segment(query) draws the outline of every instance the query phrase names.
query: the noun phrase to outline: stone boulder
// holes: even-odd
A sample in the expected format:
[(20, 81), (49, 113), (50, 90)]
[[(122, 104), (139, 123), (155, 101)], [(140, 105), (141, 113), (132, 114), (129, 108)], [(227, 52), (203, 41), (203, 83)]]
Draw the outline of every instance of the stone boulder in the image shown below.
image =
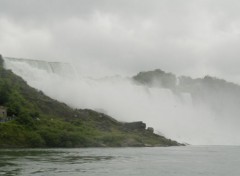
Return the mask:
[(154, 133), (154, 128), (150, 127), (148, 127), (147, 130), (148, 132), (153, 133)]
[(141, 131), (146, 129), (146, 124), (141, 121), (139, 121), (137, 122), (125, 123), (123, 124), (123, 128), (128, 131), (135, 131), (133, 130)]

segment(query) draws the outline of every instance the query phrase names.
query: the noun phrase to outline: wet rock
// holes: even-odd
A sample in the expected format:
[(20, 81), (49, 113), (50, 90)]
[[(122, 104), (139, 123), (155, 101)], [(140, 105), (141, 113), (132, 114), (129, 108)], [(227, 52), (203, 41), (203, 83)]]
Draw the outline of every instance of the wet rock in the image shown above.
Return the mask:
[(141, 131), (146, 129), (146, 124), (141, 121), (139, 121), (137, 122), (125, 123), (123, 124), (123, 128), (128, 131), (135, 131), (133, 130)]
[(148, 127), (147, 130), (148, 132), (153, 133), (154, 133), (154, 128), (150, 127)]

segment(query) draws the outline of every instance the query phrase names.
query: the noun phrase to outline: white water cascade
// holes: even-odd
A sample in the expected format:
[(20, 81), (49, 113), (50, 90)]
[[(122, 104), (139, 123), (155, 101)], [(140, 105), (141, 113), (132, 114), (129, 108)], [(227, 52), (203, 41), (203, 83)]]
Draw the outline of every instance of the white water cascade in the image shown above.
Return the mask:
[(49, 74), (55, 74), (60, 76), (63, 77), (71, 78), (71, 77), (75, 76), (75, 72), (73, 67), (69, 64), (68, 63), (52, 62), (43, 61), (39, 60), (21, 59), (17, 58), (5, 57), (5, 61), (8, 66), (15, 69), (19, 69), (18, 71), (22, 72), (23, 69), (20, 67), (24, 66), (22, 67), (26, 66), (26, 64), (30, 67), (38, 69), (48, 73)]
[(200, 144), (204, 145), (208, 144), (221, 145), (240, 145), (240, 140), (237, 135), (240, 131), (237, 125), (229, 119), (228, 123), (217, 119), (216, 114), (208, 107), (203, 104), (199, 105), (193, 105), (190, 94), (182, 94), (177, 96), (167, 89), (157, 88), (149, 88), (135, 84), (130, 78), (115, 77), (104, 79), (98, 79), (82, 77), (75, 72), (73, 67), (69, 64), (30, 60), (24, 59), (4, 58), (5, 62), (5, 67), (12, 70), (16, 74), (22, 77), (31, 86), (42, 91), (47, 95), (53, 98), (66, 103), (72, 107), (81, 109), (86, 108), (98, 110), (99, 109), (103, 110), (109, 115), (121, 121), (144, 121), (149, 126), (154, 127), (156, 133), (160, 133), (171, 139), (192, 144)]

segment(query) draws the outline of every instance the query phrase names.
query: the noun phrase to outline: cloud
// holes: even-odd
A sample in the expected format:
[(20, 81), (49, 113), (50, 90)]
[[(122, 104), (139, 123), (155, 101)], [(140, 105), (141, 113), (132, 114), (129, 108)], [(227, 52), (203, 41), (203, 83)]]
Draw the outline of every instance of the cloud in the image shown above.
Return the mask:
[(37, 58), (41, 57), (43, 52), (48, 50), (48, 48), (51, 44), (51, 37), (47, 30), (43, 29), (40, 29), (17, 25), (17, 24), (6, 19), (2, 18), (0, 18), (0, 47), (3, 53), (8, 53), (13, 55), (14, 56), (20, 56), (28, 54), (29, 57), (36, 57), (37, 55)]
[(101, 1), (93, 0), (68, 0), (35, 1), (37, 0), (9, 1), (4, 0), (0, 2), (0, 24), (1, 38), (0, 43), (2, 55), (43, 59), (58, 60), (62, 60), (71, 62), (88, 67), (92, 66), (97, 70), (108, 70), (102, 75), (112, 73), (133, 74), (139, 71), (159, 68), (179, 74), (198, 76), (209, 74), (222, 77), (240, 83), (238, 76), (240, 73), (237, 68), (239, 51), (238, 47), (239, 45), (240, 24), (239, 11), (240, 3), (235, 0), (214, 0), (190, 1), (146, 0), (141, 1), (131, 0), (118, 0), (114, 1), (106, 0)]

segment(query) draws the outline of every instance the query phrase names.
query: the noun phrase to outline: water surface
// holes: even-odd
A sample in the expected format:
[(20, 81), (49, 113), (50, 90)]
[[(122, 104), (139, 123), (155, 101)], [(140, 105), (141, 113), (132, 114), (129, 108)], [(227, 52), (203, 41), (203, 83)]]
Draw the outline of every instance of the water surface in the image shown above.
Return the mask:
[(188, 146), (186, 147), (150, 148), (98, 148), (76, 149), (26, 149), (0, 150), (0, 175), (9, 176), (13, 176), (17, 175), (24, 176), (79, 176), (120, 176), (124, 175), (131, 176), (198, 176), (240, 176), (240, 147), (220, 146)]

